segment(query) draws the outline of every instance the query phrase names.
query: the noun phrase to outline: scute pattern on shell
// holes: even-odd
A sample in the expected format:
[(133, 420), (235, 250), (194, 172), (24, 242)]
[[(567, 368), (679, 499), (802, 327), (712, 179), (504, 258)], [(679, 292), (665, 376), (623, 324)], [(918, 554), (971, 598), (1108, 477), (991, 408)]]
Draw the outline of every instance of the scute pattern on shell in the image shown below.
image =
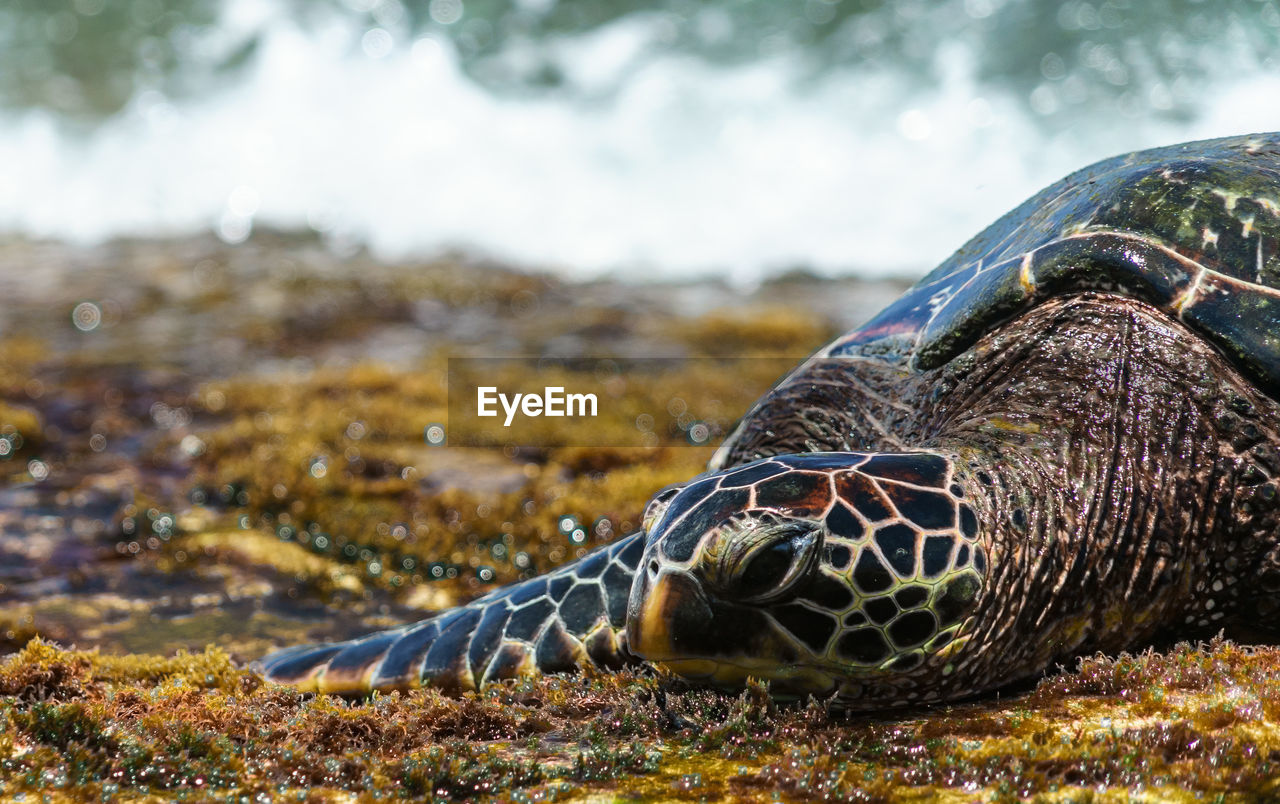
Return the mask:
[(1103, 290), (1134, 296), (1170, 313), (1210, 340), (1249, 376), (1273, 393), (1280, 392), (1280, 193), (1280, 137), (1265, 134), (1186, 144), (1135, 153), (1100, 162), (1049, 186), (980, 233), (868, 324), (831, 344), (819, 356), (870, 354), (897, 358), (918, 370), (932, 369), (947, 362), (995, 327), (1047, 297), (1072, 291)]

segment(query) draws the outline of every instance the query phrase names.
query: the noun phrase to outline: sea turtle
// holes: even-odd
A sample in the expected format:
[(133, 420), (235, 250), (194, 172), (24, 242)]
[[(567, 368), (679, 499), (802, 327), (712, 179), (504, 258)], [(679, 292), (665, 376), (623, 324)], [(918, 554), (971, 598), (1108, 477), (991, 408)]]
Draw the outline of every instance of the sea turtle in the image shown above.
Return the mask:
[(1280, 133), (1170, 146), (1109, 159), (1070, 175), (1001, 217), (864, 326), (834, 341), (786, 376), (755, 405), (697, 478), (657, 494), (645, 512), (642, 529), (563, 567), (409, 626), (344, 643), (287, 649), (262, 660), (268, 678), (313, 690), (349, 693), (431, 684), (466, 689), (513, 675), (656, 662), (689, 679), (733, 687), (750, 676), (769, 679), (776, 694), (827, 696), (850, 710), (951, 700), (1025, 679), (1084, 651), (1116, 652), (1167, 635), (1205, 635), (1234, 620), (1275, 623), (1280, 595)]

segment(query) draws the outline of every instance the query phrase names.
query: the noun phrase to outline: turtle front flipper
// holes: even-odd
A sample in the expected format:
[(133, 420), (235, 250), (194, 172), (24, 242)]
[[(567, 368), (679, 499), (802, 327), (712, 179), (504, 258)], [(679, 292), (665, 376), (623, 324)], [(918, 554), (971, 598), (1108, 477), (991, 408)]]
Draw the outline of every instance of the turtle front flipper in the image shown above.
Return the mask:
[(614, 669), (635, 660), (627, 650), (624, 632), (627, 603), (633, 576), (644, 546), (644, 533), (636, 533), (621, 539), (551, 573), (495, 591), (464, 606), (448, 610), (416, 624), (377, 633), (349, 642), (291, 647), (266, 656), (256, 664), (269, 680), (311, 691), (344, 694), (359, 694), (429, 685), (452, 690), (476, 689), (496, 679), (569, 671), (585, 665)]

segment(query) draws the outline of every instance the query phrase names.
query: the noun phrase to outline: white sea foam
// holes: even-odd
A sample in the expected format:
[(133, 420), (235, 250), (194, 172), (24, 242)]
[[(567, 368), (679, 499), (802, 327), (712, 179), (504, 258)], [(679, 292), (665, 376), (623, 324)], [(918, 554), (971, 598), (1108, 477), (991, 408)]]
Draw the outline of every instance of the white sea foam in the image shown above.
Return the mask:
[(673, 55), (628, 67), (651, 30), (643, 17), (631, 17), (585, 37), (546, 44), (566, 50), (579, 87), (621, 85), (614, 93), (513, 97), (488, 91), (461, 74), (449, 43), (429, 38), (412, 41), (335, 26), (305, 33), (282, 17), (270, 25), (258, 59), (243, 80), (213, 95), (172, 102), (152, 92), (139, 95), (127, 111), (85, 134), (68, 132), (39, 110), (0, 118), (0, 229), (88, 242), (121, 234), (168, 234), (212, 228), (231, 242), (247, 236), (253, 225), (318, 227), (339, 242), (364, 242), (381, 256), (396, 257), (458, 247), (580, 276), (612, 272), (632, 278), (718, 274), (743, 283), (797, 265), (835, 274), (916, 274), (940, 260), (981, 227), (1045, 184), (1088, 162), (1119, 152), (1189, 139), (1280, 128), (1280, 76), (1234, 72), (1215, 81), (1195, 121), (1081, 118), (1066, 132), (1046, 128), (1024, 105), (976, 82), (964, 50), (945, 52), (942, 84), (922, 91), (888, 69), (839, 70), (818, 81), (795, 81), (800, 66), (792, 54), (740, 66), (715, 68), (693, 57)]

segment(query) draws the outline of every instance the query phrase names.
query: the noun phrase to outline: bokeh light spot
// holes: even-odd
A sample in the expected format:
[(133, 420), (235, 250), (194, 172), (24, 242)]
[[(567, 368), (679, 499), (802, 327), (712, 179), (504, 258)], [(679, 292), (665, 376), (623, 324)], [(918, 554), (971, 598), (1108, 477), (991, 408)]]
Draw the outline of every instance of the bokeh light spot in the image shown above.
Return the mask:
[(89, 332), (98, 328), (102, 321), (102, 310), (96, 303), (86, 301), (76, 305), (72, 314), (72, 320), (75, 327), (82, 332)]
[(464, 11), (464, 3), (460, 0), (432, 0), (429, 6), (429, 13), (433, 21), (442, 25), (450, 25), (457, 22), (462, 18)]
[(424, 431), (424, 438), (427, 444), (433, 446), (439, 446), (445, 444), (445, 430), (443, 426), (439, 424), (431, 424), (426, 427)]

